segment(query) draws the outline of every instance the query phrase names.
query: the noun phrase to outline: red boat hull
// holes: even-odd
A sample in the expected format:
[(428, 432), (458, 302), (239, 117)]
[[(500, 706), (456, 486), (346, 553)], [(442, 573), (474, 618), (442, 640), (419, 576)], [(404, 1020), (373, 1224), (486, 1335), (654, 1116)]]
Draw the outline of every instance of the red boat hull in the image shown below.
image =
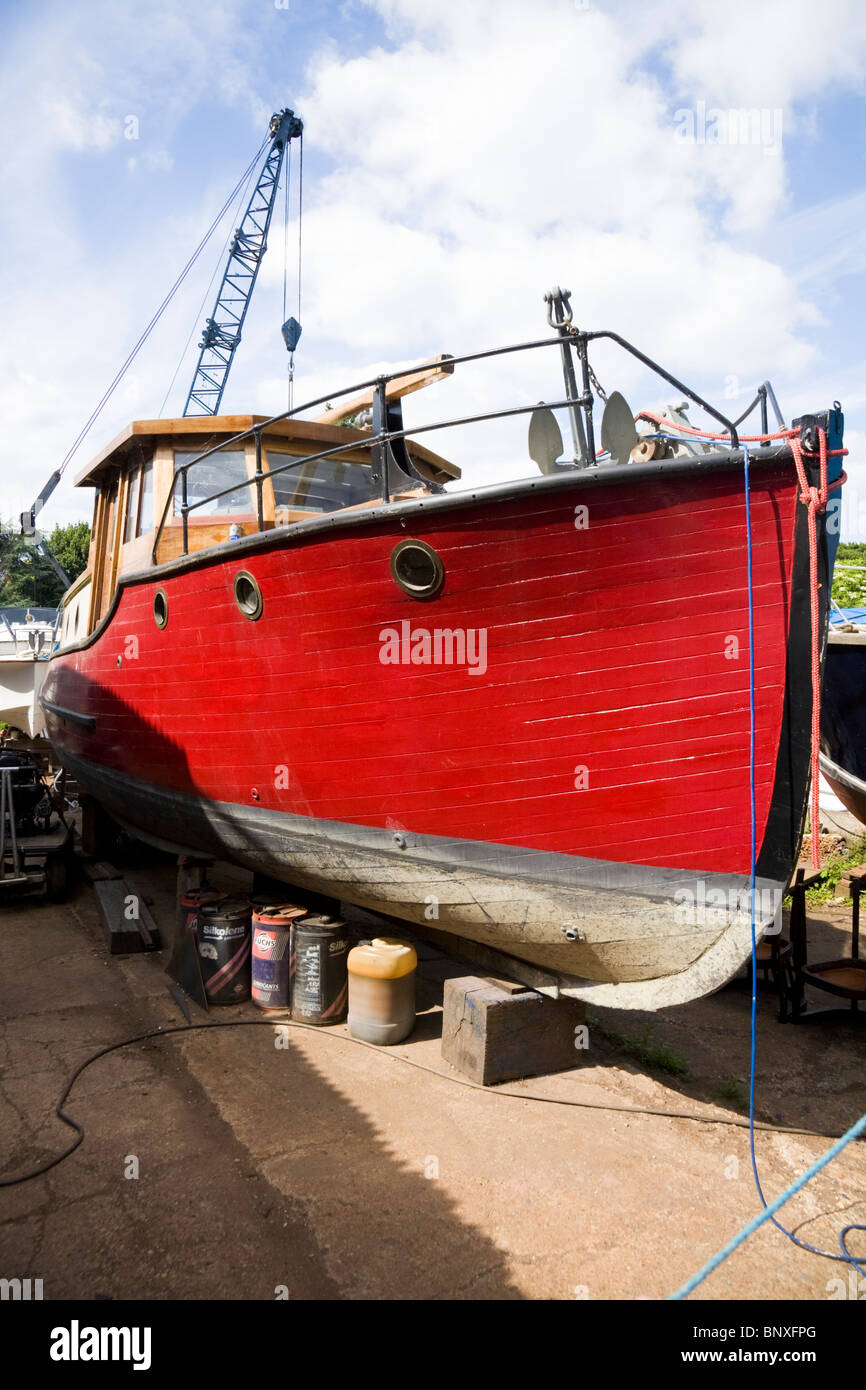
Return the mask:
[[(742, 467), (693, 465), (599, 469), (477, 494), (460, 494), (329, 518), (257, 536), (125, 579), (106, 618), (89, 640), (54, 657), (43, 693), (52, 741), (83, 782), (152, 838), (172, 819), (187, 848), (213, 848), (294, 881), (338, 882), (343, 898), (370, 903), (375, 895), (340, 870), (338, 853), (322, 874), (266, 843), (269, 835), (336, 826), (359, 846), (375, 830), (399, 870), (406, 840), (435, 847), (426, 861), (430, 883), (449, 860), (435, 845), (470, 844), (512, 864), (570, 863), (579, 889), (582, 864), (602, 864), (612, 885), (620, 866), (636, 866), (645, 884), (692, 881), (747, 882), (751, 871), (749, 621)], [(797, 854), (808, 782), (809, 632), (805, 512), (789, 459), (777, 451), (753, 470), (750, 504), (755, 666), (755, 805), (758, 872), (767, 884), (784, 886)], [(457, 907), (437, 923), (585, 980), (651, 979), (677, 971), (661, 927), (648, 931), (659, 947), (598, 960), (555, 921), (549, 941), (526, 940), (516, 929), (518, 890), (509, 899), (507, 930)], [(438, 598), (422, 603), (397, 588), (388, 565), (395, 544), (408, 536), (428, 542), (442, 559), (447, 580)], [(437, 632), (466, 633), (475, 662), (426, 664)], [(235, 605), (232, 582), (240, 568), (252, 573), (263, 594), (263, 612), (253, 622)], [(426, 897), (415, 882), (402, 901), (392, 885), (384, 895), (389, 909), (420, 922)], [(706, 951), (712, 936), (695, 932), (678, 955), (688, 969)], [(168, 598), (168, 623), (160, 630), (152, 613), (157, 588)], [(214, 830), (227, 806), (236, 831)]]

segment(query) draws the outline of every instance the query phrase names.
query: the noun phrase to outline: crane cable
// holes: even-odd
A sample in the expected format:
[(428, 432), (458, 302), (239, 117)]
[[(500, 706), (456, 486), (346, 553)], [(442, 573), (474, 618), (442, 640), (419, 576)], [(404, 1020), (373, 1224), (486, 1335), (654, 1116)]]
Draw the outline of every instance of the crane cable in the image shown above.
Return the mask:
[(256, 164), (270, 137), (269, 135), (261, 144), (254, 157), (169, 290), (98, 403), (70, 447), (59, 466), (58, 473), (63, 473), (147, 340), (166, 309), (202, 252), (225, 214), (249, 176), (251, 170)]
[(283, 257), (282, 317), (282, 321), (286, 322), (287, 298), (288, 252), (289, 210), (290, 202), (291, 164), (291, 142), (287, 151), (287, 163), (285, 183)]
[(301, 324), (301, 295), (302, 273), (302, 231), (303, 209), (303, 128), (299, 136), (299, 180), (298, 203), (298, 305), (297, 315), (298, 321)]
[[(292, 166), (291, 143), (287, 151), (287, 170), (285, 184), (284, 226), (283, 249), (283, 278), (282, 319), (284, 325), (287, 321), (288, 283), (288, 262), (290, 191)], [(297, 280), (297, 323), (301, 323), (302, 244), (303, 188), (303, 129), (299, 136), (298, 195), (298, 257)], [(292, 411), (293, 403), (294, 369), (294, 348), (289, 351), (288, 374), (288, 410)]]

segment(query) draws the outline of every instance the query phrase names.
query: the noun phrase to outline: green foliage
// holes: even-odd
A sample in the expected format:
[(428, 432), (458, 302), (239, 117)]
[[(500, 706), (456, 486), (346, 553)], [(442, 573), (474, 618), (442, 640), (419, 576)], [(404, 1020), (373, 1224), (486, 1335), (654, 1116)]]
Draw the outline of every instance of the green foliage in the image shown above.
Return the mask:
[(720, 1099), (728, 1102), (739, 1108), (745, 1108), (748, 1102), (748, 1097), (746, 1091), (746, 1084), (740, 1077), (730, 1076), (714, 1086), (715, 1095)]
[(0, 522), (0, 606), (37, 606), (54, 607), (58, 603), (63, 587), (47, 560), (37, 554), (28, 538), (21, 536), (9, 525)]
[(660, 1070), (676, 1076), (686, 1076), (689, 1070), (687, 1060), (672, 1049), (663, 1041), (652, 1038), (656, 1026), (650, 1023), (635, 1037), (628, 1037), (599, 1023), (597, 1019), (588, 1020), (592, 1026), (597, 1027), (604, 1038), (643, 1066)]
[[(14, 526), (0, 520), (0, 606), (56, 607), (64, 591), (64, 586), (46, 558), (37, 553), (30, 538), (20, 535)], [(82, 522), (55, 528), (47, 543), (72, 582), (86, 565), (89, 542), (89, 525)]]
[[(839, 881), (846, 870), (866, 864), (866, 837), (853, 843), (847, 854), (831, 856), (822, 867), (822, 876), (820, 882), (806, 891), (806, 900), (809, 904), (818, 905), (824, 904), (836, 898)], [(786, 903), (790, 904), (790, 898), (786, 898)]]
[(866, 606), (866, 543), (839, 543), (834, 572), (832, 591), (833, 597), (841, 608)]
[[(363, 408), (352, 414), (340, 419), (335, 422), (337, 426), (345, 428), (362, 429), (366, 430), (371, 428), (372, 409), (368, 408)], [(334, 412), (334, 406), (329, 400), (325, 406), (326, 412)]]
[(370, 429), (371, 412), (365, 408), (351, 415), (345, 417), (336, 422), (340, 427), (356, 429)]
[(69, 524), (63, 527), (57, 526), (47, 538), (47, 543), (55, 558), (68, 575), (72, 584), (84, 570), (87, 564), (91, 534), (89, 524), (84, 521)]

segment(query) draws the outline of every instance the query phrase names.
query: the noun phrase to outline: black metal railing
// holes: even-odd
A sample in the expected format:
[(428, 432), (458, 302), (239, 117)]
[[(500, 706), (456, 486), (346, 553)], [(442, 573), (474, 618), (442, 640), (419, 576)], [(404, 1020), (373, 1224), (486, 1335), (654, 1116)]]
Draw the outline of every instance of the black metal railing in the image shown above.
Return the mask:
[[(156, 565), (161, 538), (180, 486), (180, 509), (184, 556), (189, 553), (189, 515), (196, 510), (249, 487), (255, 487), (257, 529), (264, 532), (263, 483), (282, 474), (328, 458), (362, 449), (370, 453), (370, 472), (385, 504), (391, 500), (393, 473), (405, 483), (405, 471), (395, 463), (392, 446), (401, 440), (439, 430), (533, 413), (539, 402), (399, 429), (388, 428), (388, 384), (417, 373), (430, 366), (429, 362), (374, 377), (309, 401), (260, 422), (207, 449), (176, 469), (174, 484), (167, 497), (154, 539), (152, 559)], [(605, 330), (588, 332), (571, 329), (557, 336), (447, 358), (449, 368), (520, 352), (559, 347), (565, 364), (566, 398), (544, 404), (547, 408), (583, 412), (579, 466), (591, 466), (596, 462), (593, 411), (592, 375), (588, 353), (588, 343), (608, 338), (721, 424), (731, 440), (730, 449), (739, 449), (738, 425), (760, 404), (762, 415), (762, 434), (767, 432), (767, 395), (781, 421), (770, 383), (764, 383), (749, 407), (737, 421), (731, 421), (703, 398), (615, 332)], [(280, 466), (263, 469), (262, 435), (273, 426), (322, 405), (369, 390), (373, 390), (373, 428), (370, 436), (349, 440), (290, 460)], [(188, 477), (190, 470), (210, 458), (252, 439), (255, 443), (255, 473), (250, 477), (190, 502)], [(570, 354), (576, 351), (581, 370), (581, 392), (577, 394)], [(422, 483), (428, 480), (416, 473)]]

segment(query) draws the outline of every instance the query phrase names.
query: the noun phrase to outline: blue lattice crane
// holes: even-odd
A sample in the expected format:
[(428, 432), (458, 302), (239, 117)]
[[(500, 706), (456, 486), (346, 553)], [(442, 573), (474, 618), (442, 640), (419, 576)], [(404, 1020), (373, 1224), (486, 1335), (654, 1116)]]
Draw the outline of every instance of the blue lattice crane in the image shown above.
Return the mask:
[(205, 322), (197, 367), (184, 409), (184, 416), (206, 416), (218, 413), (234, 355), (240, 342), (243, 325), (261, 261), (267, 248), (267, 236), (276, 200), (282, 166), (286, 151), (292, 138), (302, 139), (303, 124), (290, 108), (272, 115), (270, 126), (271, 142), (256, 185), (240, 225), (234, 233), (213, 313)]

